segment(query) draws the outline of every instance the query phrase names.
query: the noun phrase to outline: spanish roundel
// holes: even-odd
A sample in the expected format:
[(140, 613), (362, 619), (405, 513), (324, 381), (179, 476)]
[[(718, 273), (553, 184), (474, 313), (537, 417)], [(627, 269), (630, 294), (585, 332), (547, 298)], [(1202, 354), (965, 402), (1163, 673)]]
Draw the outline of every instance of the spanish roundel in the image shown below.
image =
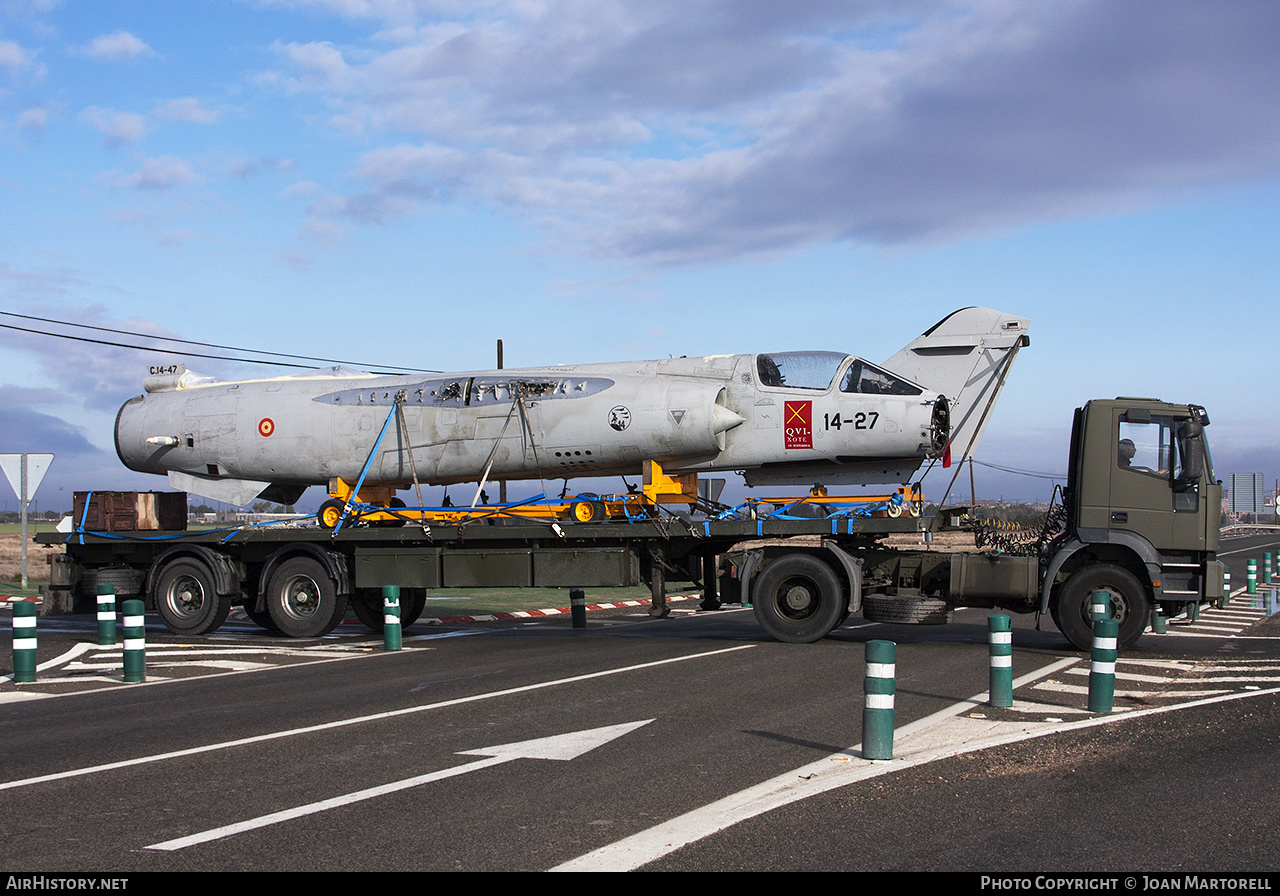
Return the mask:
[(268, 437), (272, 435), (275, 428), (275, 424), (271, 418), (263, 418), (258, 425), (258, 431), (261, 436)]

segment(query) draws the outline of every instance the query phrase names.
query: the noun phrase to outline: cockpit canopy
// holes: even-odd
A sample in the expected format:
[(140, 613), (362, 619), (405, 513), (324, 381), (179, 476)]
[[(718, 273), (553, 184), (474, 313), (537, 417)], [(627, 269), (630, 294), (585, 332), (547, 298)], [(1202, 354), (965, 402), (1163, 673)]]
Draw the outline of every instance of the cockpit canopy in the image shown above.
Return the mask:
[(834, 352), (804, 351), (761, 354), (757, 356), (757, 371), (760, 384), (767, 387), (781, 387), (827, 391), (843, 368), (843, 374), (840, 378), (840, 391), (847, 393), (912, 396), (922, 394), (920, 387), (861, 359)]

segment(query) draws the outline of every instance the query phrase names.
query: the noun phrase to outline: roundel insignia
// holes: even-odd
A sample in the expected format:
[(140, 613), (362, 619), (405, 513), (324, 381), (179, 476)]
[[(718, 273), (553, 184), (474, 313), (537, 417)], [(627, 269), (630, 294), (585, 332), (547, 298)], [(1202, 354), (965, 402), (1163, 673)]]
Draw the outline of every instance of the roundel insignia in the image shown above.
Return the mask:
[(261, 436), (268, 437), (274, 433), (275, 425), (271, 418), (263, 418), (258, 425), (258, 431)]

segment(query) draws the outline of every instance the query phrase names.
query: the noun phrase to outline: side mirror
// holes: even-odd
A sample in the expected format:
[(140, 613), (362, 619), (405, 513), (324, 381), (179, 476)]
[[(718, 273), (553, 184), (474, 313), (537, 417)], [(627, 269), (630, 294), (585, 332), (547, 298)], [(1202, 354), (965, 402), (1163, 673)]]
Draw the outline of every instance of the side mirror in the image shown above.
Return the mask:
[[(1199, 437), (1199, 431), (1189, 435), (1182, 442), (1184, 455), (1180, 479), (1187, 482), (1196, 482), (1203, 476), (1205, 465), (1205, 456), (1203, 443)], [(1188, 424), (1199, 430), (1198, 424)]]

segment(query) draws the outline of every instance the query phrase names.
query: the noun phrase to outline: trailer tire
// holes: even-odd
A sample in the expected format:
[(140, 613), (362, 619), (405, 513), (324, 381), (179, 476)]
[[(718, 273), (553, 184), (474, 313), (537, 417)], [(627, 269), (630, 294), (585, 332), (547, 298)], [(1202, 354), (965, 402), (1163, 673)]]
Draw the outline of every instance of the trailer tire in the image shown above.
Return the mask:
[(603, 503), (592, 500), (580, 500), (573, 503), (570, 509), (571, 519), (577, 523), (585, 523), (598, 522), (606, 516)]
[(1104, 589), (1112, 593), (1111, 612), (1119, 624), (1117, 643), (1121, 647), (1131, 647), (1142, 635), (1148, 622), (1150, 607), (1146, 589), (1136, 576), (1124, 568), (1115, 564), (1103, 563), (1085, 567), (1077, 571), (1061, 586), (1051, 603), (1051, 615), (1061, 632), (1079, 650), (1090, 650), (1093, 641), (1090, 596), (1094, 591)]
[(881, 595), (864, 595), (862, 605), (863, 617), (870, 621), (887, 624), (941, 625), (951, 621), (953, 614), (953, 608), (943, 600), (935, 598), (910, 598)]
[(346, 502), (338, 499), (330, 499), (323, 503), (317, 512), (317, 522), (320, 527), (326, 529), (334, 529), (342, 518)]
[(810, 643), (821, 639), (839, 625), (847, 608), (847, 596), (839, 578), (828, 564), (809, 554), (794, 554), (778, 558), (765, 567), (753, 585), (751, 598), (755, 616), (767, 633), (777, 640), (789, 643)]
[(154, 596), (155, 610), (170, 632), (182, 635), (201, 635), (217, 630), (226, 619), (231, 607), (231, 596), (216, 594), (216, 581), (212, 572), (201, 561), (185, 558), (172, 561), (165, 565), (156, 581)]
[(343, 620), (347, 606), (347, 595), (338, 593), (336, 583), (330, 578), (323, 565), (311, 557), (301, 556), (286, 560), (272, 573), (267, 588), (266, 603), (272, 619), (284, 635), (297, 638), (315, 638), (328, 634)]

